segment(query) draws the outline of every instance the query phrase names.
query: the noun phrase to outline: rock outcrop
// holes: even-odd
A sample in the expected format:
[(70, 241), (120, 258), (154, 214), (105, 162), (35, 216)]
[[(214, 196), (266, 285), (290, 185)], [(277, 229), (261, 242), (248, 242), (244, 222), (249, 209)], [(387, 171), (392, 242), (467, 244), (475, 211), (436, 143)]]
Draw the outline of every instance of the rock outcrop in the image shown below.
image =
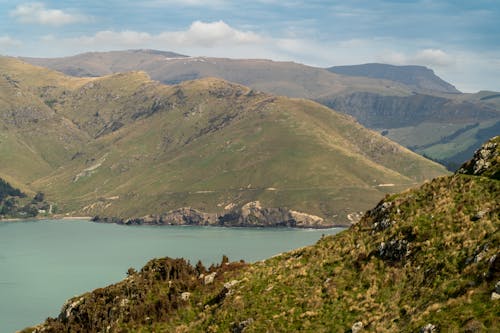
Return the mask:
[(475, 175), (480, 176), (484, 176), (495, 179), (500, 179), (500, 171), (498, 166), (500, 165), (500, 136), (496, 136), (481, 146), (481, 148), (476, 151), (473, 158), (467, 162), (463, 164), (461, 168), (458, 171), (458, 173), (463, 174)]
[(332, 223), (320, 217), (313, 215), (284, 208), (271, 208), (263, 207), (259, 201), (254, 201), (246, 204), (239, 208), (235, 208), (224, 214), (206, 213), (189, 207), (185, 207), (162, 214), (131, 218), (108, 217), (94, 216), (91, 220), (95, 222), (124, 224), (127, 225), (185, 225), (208, 226), (243, 227), (285, 227), (308, 228), (327, 228), (337, 226)]

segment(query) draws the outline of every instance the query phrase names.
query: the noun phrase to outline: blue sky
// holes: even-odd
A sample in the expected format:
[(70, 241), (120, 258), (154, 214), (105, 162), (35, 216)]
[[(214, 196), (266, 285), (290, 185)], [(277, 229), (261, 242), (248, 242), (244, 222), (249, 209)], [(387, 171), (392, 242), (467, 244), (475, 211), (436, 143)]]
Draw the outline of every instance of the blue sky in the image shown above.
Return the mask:
[(81, 52), (144, 48), (172, 51), (194, 56), (209, 56), (243, 58), (265, 58), (298, 62), (321, 67), (372, 62), (381, 62), (399, 65), (410, 64), (424, 65), (434, 69), (437, 74), (463, 91), (500, 90), (500, 0), (447, 1), (365, 0), (344, 1), (266, 0), (242, 1), (216, 0), (195, 0), (175, 1), (171, 0), (115, 1), (43, 1), (39, 2), (0, 0), (0, 55), (47, 57), (74, 55)]

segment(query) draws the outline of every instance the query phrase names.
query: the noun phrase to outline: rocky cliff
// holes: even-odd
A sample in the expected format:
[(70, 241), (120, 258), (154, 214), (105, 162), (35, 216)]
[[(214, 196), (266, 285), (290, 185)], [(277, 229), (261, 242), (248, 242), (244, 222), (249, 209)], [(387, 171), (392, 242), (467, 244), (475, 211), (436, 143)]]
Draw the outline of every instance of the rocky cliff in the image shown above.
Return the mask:
[(235, 209), (231, 209), (227, 212), (222, 214), (208, 213), (202, 212), (190, 207), (181, 208), (162, 214), (133, 218), (106, 217), (94, 216), (91, 221), (105, 223), (114, 223), (128, 225), (185, 225), (208, 226), (241, 227), (285, 227), (308, 228), (328, 228), (336, 226), (345, 226), (349, 224), (335, 224), (320, 217), (284, 208), (273, 208), (263, 207), (259, 201), (245, 203), (242, 207)]

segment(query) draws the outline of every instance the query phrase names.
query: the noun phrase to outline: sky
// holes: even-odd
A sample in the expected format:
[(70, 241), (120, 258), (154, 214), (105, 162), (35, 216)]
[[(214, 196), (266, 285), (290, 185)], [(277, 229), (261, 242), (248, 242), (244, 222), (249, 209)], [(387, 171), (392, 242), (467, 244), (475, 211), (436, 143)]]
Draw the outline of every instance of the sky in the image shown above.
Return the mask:
[(345, 0), (341, 1), (297, 0), (250, 0), (246, 1), (214, 0), (151, 0), (133, 1), (129, 0), (47, 1), (32, 2), (28, 1), (0, 0), (0, 54), (12, 56), (47, 57), (69, 56), (84, 52), (132, 49), (154, 49), (175, 52), (192, 56), (207, 56), (237, 58), (264, 58), (280, 61), (290, 61), (321, 67), (377, 62), (398, 65), (422, 65), (433, 69), (438, 75), (464, 92), (487, 90), (500, 91), (500, 0), (416, 0)]

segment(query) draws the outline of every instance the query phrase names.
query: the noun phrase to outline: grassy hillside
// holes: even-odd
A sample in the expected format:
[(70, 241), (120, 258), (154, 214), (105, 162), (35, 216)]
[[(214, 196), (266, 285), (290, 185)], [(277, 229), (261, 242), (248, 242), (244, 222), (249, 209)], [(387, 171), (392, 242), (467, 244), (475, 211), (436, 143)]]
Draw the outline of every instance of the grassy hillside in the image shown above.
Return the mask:
[(153, 81), (143, 72), (116, 74), (100, 78), (73, 78), (9, 58), (0, 58), (0, 65), (4, 74), (4, 86), (0, 118), (6, 130), (1, 134), (0, 151), (9, 158), (0, 167), (0, 173), (33, 191), (44, 191), (63, 213), (88, 215), (137, 216), (162, 213), (182, 207), (191, 207), (211, 213), (220, 213), (256, 200), (266, 207), (286, 207), (327, 218), (332, 223), (348, 223), (348, 213), (363, 211), (387, 192), (409, 187), (420, 181), (445, 173), (442, 167), (416, 155), (358, 124), (352, 119), (311, 101), (273, 96), (218, 79), (210, 78), (169, 86)]
[(498, 179), (500, 162), (500, 137), (496, 137), (482, 147), (480, 151), (453, 176), (437, 178), (417, 188), (387, 196), (365, 215), (359, 223), (338, 235), (325, 237), (316, 244), (249, 265), (238, 263), (229, 264), (225, 257), (220, 265), (207, 270), (199, 263), (194, 267), (179, 259), (154, 259), (139, 272), (129, 271), (127, 278), (120, 283), (70, 299), (64, 306), (59, 316), (24, 332), (97, 332), (105, 329), (111, 332), (222, 332), (302, 331), (333, 332), (371, 331), (412, 332), (496, 332), (500, 330), (498, 318), (500, 311), (500, 233), (500, 183)]
[[(476, 94), (462, 94), (451, 85), (434, 74), (432, 70), (421, 66), (394, 66), (382, 64), (373, 64), (333, 67), (329, 69), (316, 68), (291, 62), (277, 62), (260, 59), (235, 59), (180, 56), (166, 52), (146, 50), (123, 51), (88, 53), (66, 58), (44, 59), (30, 58), (26, 61), (58, 70), (76, 76), (98, 76), (134, 70), (144, 70), (154, 79), (167, 84), (173, 84), (200, 78), (217, 77), (244, 85), (273, 94), (312, 99), (340, 112), (354, 116), (364, 126), (383, 132), (393, 140), (446, 165), (453, 170), (467, 159), (487, 138), (498, 133), (498, 125), (493, 126), (500, 121), (500, 93), (483, 91)], [(440, 137), (430, 143), (427, 133), (439, 126)], [(464, 137), (457, 137), (454, 128), (465, 128)], [(473, 127), (474, 123), (480, 129), (480, 133)]]

